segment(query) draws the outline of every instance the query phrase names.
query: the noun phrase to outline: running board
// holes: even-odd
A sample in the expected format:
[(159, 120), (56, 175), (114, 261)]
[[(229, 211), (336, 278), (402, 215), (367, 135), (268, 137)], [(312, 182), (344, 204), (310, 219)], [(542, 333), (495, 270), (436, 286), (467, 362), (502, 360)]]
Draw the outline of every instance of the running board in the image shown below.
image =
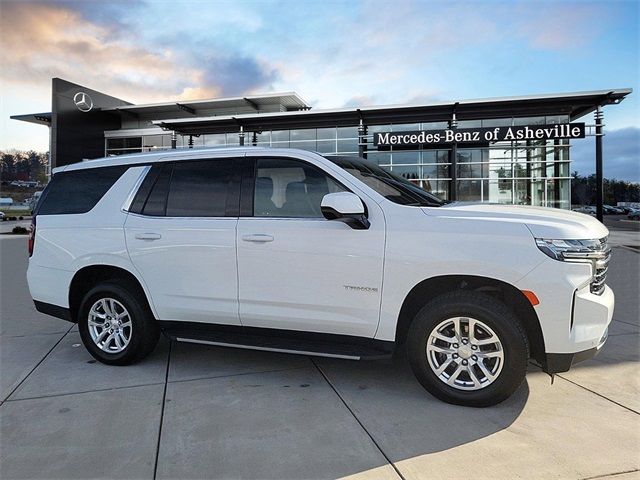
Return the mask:
[(164, 333), (172, 339), (180, 342), (272, 352), (353, 360), (387, 358), (392, 355), (394, 343), (361, 337), (270, 329), (186, 322), (160, 322)]
[(252, 350), (274, 352), (303, 355), (324, 357), (357, 360), (361, 360), (361, 356), (355, 356), (340, 354), (334, 354), (321, 352), (317, 352), (270, 347), (263, 347), (252, 345), (235, 344), (202, 340), (177, 337), (176, 341), (188, 343), (202, 344), (225, 347), (238, 348)]

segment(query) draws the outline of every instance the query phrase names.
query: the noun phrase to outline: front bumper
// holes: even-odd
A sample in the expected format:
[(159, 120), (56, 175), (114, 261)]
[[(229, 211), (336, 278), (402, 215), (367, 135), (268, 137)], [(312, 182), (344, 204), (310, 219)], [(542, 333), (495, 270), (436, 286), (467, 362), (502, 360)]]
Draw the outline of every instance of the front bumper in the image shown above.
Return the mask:
[(567, 372), (574, 364), (587, 360), (596, 356), (600, 351), (608, 337), (608, 329), (606, 329), (597, 346), (593, 348), (573, 353), (547, 353), (545, 364), (542, 369), (547, 373), (551, 374)]

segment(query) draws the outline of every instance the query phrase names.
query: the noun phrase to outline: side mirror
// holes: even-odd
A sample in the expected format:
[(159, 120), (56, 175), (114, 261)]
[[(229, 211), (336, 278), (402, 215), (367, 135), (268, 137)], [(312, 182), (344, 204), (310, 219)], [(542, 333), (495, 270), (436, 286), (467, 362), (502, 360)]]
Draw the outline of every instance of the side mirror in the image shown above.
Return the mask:
[(353, 193), (349, 192), (338, 192), (327, 194), (323, 197), (321, 204), (321, 209), (322, 213), (326, 219), (342, 221), (354, 229), (369, 229), (370, 223), (365, 214), (365, 208), (363, 203), (359, 197)]

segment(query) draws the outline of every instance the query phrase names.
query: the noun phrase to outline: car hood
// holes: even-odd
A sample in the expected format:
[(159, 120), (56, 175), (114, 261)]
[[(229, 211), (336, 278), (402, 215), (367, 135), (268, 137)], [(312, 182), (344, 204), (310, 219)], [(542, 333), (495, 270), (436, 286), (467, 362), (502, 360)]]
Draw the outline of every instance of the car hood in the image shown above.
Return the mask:
[(430, 216), (442, 218), (484, 220), (488, 222), (511, 222), (525, 224), (531, 232), (534, 237), (552, 239), (585, 239), (602, 238), (609, 234), (608, 229), (596, 219), (588, 215), (571, 211), (556, 208), (478, 203), (453, 202), (439, 207), (423, 208), (424, 213)]

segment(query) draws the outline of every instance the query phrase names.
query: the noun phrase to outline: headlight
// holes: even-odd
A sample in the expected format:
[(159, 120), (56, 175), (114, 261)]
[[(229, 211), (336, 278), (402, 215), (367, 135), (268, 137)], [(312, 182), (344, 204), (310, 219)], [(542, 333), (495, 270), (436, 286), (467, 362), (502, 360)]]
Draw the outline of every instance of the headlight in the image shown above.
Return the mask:
[(579, 240), (564, 240), (542, 239), (536, 239), (536, 244), (540, 250), (555, 260), (579, 262), (590, 262), (601, 259), (606, 258), (609, 252), (606, 243), (606, 239), (603, 241), (597, 239)]
[(566, 240), (536, 239), (536, 244), (540, 250), (550, 257), (556, 260), (570, 262), (587, 263), (591, 264), (592, 270), (592, 277), (590, 283), (590, 292), (599, 295), (604, 291), (606, 278), (611, 252), (607, 242), (607, 237), (600, 239), (576, 240)]

